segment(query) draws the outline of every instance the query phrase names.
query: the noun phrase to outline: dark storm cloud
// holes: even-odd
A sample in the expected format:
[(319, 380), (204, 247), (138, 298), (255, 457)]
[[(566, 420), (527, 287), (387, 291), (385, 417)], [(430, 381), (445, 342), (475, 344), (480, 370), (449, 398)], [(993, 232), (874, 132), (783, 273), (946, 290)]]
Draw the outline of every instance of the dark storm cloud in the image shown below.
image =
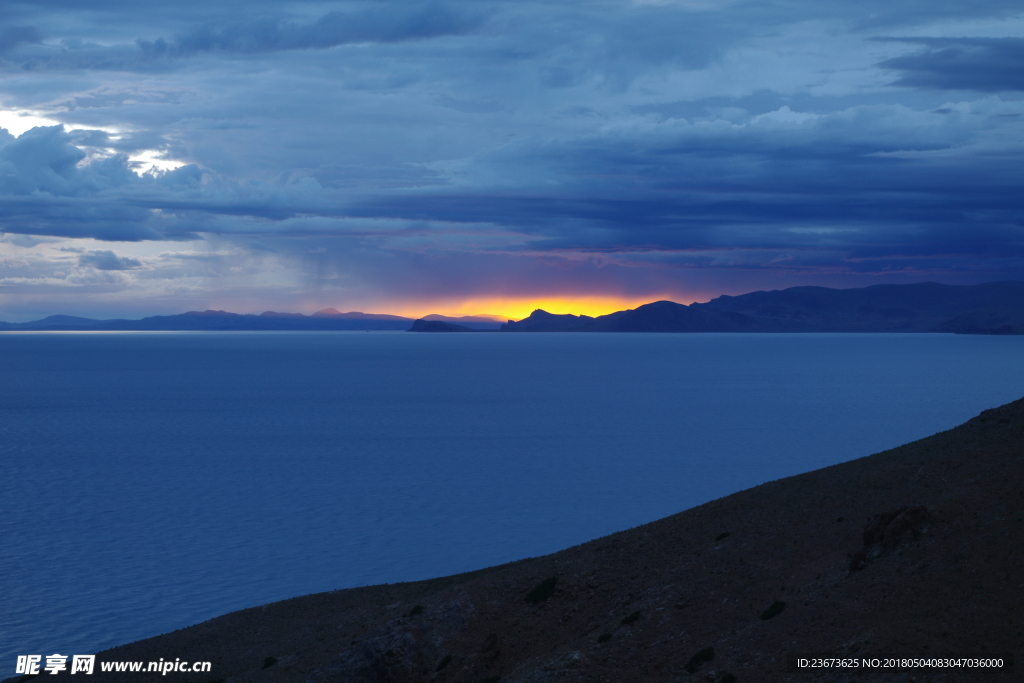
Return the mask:
[(233, 234), (353, 234), (393, 246), (396, 230), (371, 221), (421, 222), (416, 239), (445, 249), (447, 238), (430, 224), (489, 226), (521, 234), (518, 244), (484, 248), (510, 253), (646, 254), (644, 258), (625, 257), (631, 263), (652, 263), (651, 254), (665, 252), (664, 265), (688, 260), (671, 254), (742, 249), (791, 253), (775, 267), (824, 267), (846, 262), (849, 269), (867, 269), (953, 254), (1024, 259), (1018, 234), (1024, 211), (1024, 189), (1014, 172), (1019, 151), (988, 147), (974, 124), (985, 119), (996, 136), (1019, 135), (1021, 122), (996, 103), (972, 111), (918, 112), (900, 106), (870, 106), (794, 121), (789, 110), (779, 110), (742, 125), (672, 121), (633, 130), (554, 143), (510, 145), (471, 161), (461, 172), (471, 177), (504, 176), (504, 188), (456, 187), (438, 183), (398, 194), (375, 192), (362, 198), (334, 190), (308, 178), (291, 184), (237, 183), (210, 175), (193, 164), (160, 176), (139, 177), (129, 171), (122, 155), (78, 166), (84, 155), (59, 128), (36, 129), (0, 149), (0, 162), (15, 165), (8, 192), (37, 198), (6, 207), (8, 231), (119, 240), (186, 239), (198, 232)]
[(358, 207), (365, 217), (385, 213), (393, 217), (498, 223), (517, 226), (534, 237), (523, 250), (639, 251), (732, 248), (848, 250), (852, 254), (890, 249), (907, 257), (953, 251), (1020, 253), (1019, 225), (1024, 216), (1024, 185), (1014, 171), (1020, 149), (967, 149), (980, 143), (972, 119), (984, 118), (1004, 136), (1020, 136), (1022, 122), (997, 108), (991, 112), (919, 113), (900, 107), (875, 105), (795, 123), (760, 121), (754, 124), (699, 126), (682, 123), (649, 127), (647, 131), (504, 151), (463, 170), (468, 175), (489, 175), (494, 167), (504, 167), (508, 175), (531, 172), (545, 179), (558, 179), (555, 189), (538, 181), (526, 191), (442, 193), (390, 199)]
[[(353, 11), (328, 13), (309, 23), (300, 23), (273, 16), (205, 23), (175, 37), (160, 37), (152, 40), (136, 39), (133, 44), (102, 45), (76, 38), (61, 40), (59, 51), (38, 48), (20, 57), (8, 57), (24, 70), (85, 68), (103, 70), (124, 70), (161, 68), (171, 61), (209, 52), (228, 54), (251, 55), (294, 50), (317, 50), (357, 43), (390, 43), (466, 33), (479, 25), (483, 18), (483, 12), (470, 9), (459, 9), (434, 2), (426, 3), (381, 5), (375, 4)], [(0, 33), (0, 54), (22, 43), (39, 43), (43, 35), (35, 27), (18, 27)]]
[(300, 24), (269, 18), (232, 23), (224, 26), (205, 27), (170, 43), (162, 41), (152, 42), (140, 41), (140, 46), (147, 56), (167, 55), (181, 55), (210, 50), (247, 53), (302, 49), (322, 49), (344, 44), (368, 42), (394, 42), (463, 33), (479, 24), (479, 17), (454, 11), (443, 5), (432, 3), (420, 5), (389, 7), (376, 6), (350, 13), (332, 12), (321, 17), (311, 24)]
[[(909, 0), (839, 3), (731, 0), (350, 2), (149, 2), (56, 0), (0, 7), (0, 38), (0, 108), (66, 124), (0, 138), (0, 229), (8, 233), (124, 242), (110, 249), (76, 243), (80, 276), (130, 284), (188, 272), (198, 256), (174, 257), (174, 268), (155, 269), (144, 241), (203, 240), (226, 253), (207, 263), (222, 284), (241, 272), (254, 279), (277, 265), (280, 288), (458, 295), (459, 291), (671, 291), (667, 283), (693, 272), (721, 284), (724, 273), (797, 274), (823, 284), (834, 275), (997, 273), (1024, 278), (1024, 189), (1018, 169), (1024, 161), (1024, 103), (1019, 99), (1024, 22), (1018, 0), (968, 3)], [(974, 29), (988, 37), (941, 38)]]
[(893, 84), (910, 87), (989, 92), (1024, 91), (1024, 38), (906, 38), (892, 40), (925, 46), (920, 53), (884, 60), (879, 66), (903, 73)]

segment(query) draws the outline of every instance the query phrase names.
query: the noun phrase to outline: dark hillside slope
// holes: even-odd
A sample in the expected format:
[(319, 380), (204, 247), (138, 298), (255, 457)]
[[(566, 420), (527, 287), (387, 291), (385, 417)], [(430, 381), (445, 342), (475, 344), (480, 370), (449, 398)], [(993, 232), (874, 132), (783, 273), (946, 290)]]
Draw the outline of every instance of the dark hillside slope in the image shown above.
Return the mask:
[(501, 331), (512, 332), (540, 332), (585, 331), (595, 319), (587, 315), (553, 314), (538, 308), (527, 318), (517, 321), (510, 321), (501, 326)]
[(502, 331), (617, 332), (949, 332), (965, 334), (1024, 334), (1024, 282), (997, 282), (971, 286), (956, 286), (931, 283), (900, 285), (878, 285), (864, 288), (836, 289), (821, 287), (796, 287), (780, 290), (754, 292), (738, 296), (722, 296), (703, 304), (695, 303), (687, 306), (669, 301), (660, 301), (594, 318), (586, 316), (555, 315), (539, 309), (518, 323), (511, 321), (501, 326)]
[(684, 305), (669, 301), (657, 301), (628, 310), (620, 311), (595, 318), (564, 314), (552, 314), (540, 309), (533, 311), (530, 316), (519, 321), (511, 321), (501, 326), (501, 331), (512, 332), (743, 332), (760, 330), (759, 324), (748, 316), (731, 312)]
[[(827, 331), (906, 332), (941, 331), (966, 333), (993, 332), (1006, 325), (1011, 327), (1001, 333), (1024, 333), (1024, 282), (996, 282), (972, 286), (956, 286), (931, 283), (900, 285), (882, 285), (853, 289), (832, 289), (821, 287), (796, 287), (783, 290), (755, 292), (735, 297), (723, 296), (696, 307), (745, 315), (760, 324), (765, 331)], [(958, 323), (959, 316), (967, 317)]]
[(1024, 640), (1024, 399), (986, 412), (957, 428), (889, 451), (755, 487), (655, 522), (549, 555), (462, 575), (414, 583), (368, 587), (307, 596), (229, 614), (189, 628), (101, 653), (99, 660), (210, 660), (214, 671), (206, 674), (94, 674), (93, 681), (345, 682), (529, 683), (574, 681), (640, 683), (707, 681), (1020, 681), (1018, 673), (952, 671), (786, 673), (786, 657), (792, 653), (823, 653), (837, 656), (989, 654), (1015, 652)]
[(586, 330), (591, 331), (652, 332), (736, 332), (757, 331), (759, 327), (758, 323), (748, 316), (738, 313), (683, 305), (668, 301), (658, 301), (632, 309), (597, 318)]

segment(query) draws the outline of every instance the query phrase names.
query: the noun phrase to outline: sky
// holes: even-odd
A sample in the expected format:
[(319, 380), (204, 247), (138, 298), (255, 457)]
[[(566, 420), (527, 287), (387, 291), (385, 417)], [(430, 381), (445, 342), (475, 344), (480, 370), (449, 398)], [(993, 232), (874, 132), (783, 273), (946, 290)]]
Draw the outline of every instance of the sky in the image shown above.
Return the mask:
[(23, 321), (55, 314), (126, 318), (198, 310), (313, 312), (322, 308), (403, 314), (492, 314), (520, 318), (538, 306), (553, 312), (601, 314), (664, 298), (687, 304), (729, 294), (802, 285), (846, 287), (930, 281), (963, 284), (1024, 278), (1024, 8), (1018, 0), (472, 0), (297, 2), (209, 0), (4, 0), (0, 13), (0, 320)]

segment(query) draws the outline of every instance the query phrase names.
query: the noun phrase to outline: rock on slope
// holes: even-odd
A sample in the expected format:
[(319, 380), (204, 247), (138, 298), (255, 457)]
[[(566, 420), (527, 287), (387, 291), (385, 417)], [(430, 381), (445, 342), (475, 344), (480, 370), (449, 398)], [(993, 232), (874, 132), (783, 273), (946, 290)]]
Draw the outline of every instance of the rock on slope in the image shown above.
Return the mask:
[(185, 629), (101, 653), (99, 660), (210, 660), (212, 674), (95, 674), (92, 680), (167, 680), (250, 682), (486, 682), (833, 681), (938, 681), (1017, 680), (1012, 673), (945, 671), (857, 673), (834, 671), (786, 673), (787, 656), (793, 653), (938, 655), (1012, 653), (1024, 639), (1024, 399), (986, 412), (955, 429), (883, 453), (756, 487), (642, 526), (543, 557), (431, 581), (360, 588), (307, 596), (233, 613)]

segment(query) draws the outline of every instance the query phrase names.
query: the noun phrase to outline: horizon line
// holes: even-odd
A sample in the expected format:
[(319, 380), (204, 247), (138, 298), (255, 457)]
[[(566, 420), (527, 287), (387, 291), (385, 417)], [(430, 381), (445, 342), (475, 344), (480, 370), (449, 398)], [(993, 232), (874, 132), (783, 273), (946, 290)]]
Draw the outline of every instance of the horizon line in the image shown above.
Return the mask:
[[(948, 284), (932, 281), (916, 283), (881, 283), (859, 287), (827, 287), (815, 285), (800, 285), (778, 289), (760, 289), (733, 295), (719, 294), (704, 301), (693, 301), (687, 305), (666, 297), (655, 298), (630, 306), (625, 298), (607, 297), (538, 297), (530, 299), (536, 304), (529, 304), (524, 308), (531, 308), (531, 312), (521, 316), (490, 313), (428, 313), (417, 317), (398, 313), (378, 313), (355, 310), (341, 311), (334, 307), (321, 308), (311, 313), (264, 310), (258, 313), (239, 313), (223, 309), (209, 308), (202, 310), (194, 309), (178, 313), (159, 313), (134, 317), (117, 316), (96, 318), (64, 313), (55, 313), (31, 320), (8, 324), (27, 324), (41, 321), (54, 317), (68, 317), (101, 322), (116, 320), (128, 320), (135, 321), (156, 317), (172, 317), (181, 315), (218, 313), (232, 315), (261, 317), (271, 313), (286, 317), (300, 316), (310, 318), (327, 311), (335, 311), (320, 317), (364, 315), (368, 317), (387, 316), (412, 322), (434, 316), (454, 320), (470, 318), (482, 318), (498, 324), (528, 318), (534, 311), (541, 310), (552, 314), (551, 305), (560, 302), (592, 303), (603, 300), (605, 312), (554, 313), (558, 315), (570, 315), (595, 317), (628, 310), (659, 301), (669, 301), (686, 306), (710, 301), (723, 296), (735, 297), (761, 292), (772, 292), (806, 288), (842, 291), (890, 286), (907, 287), (930, 285), (939, 285), (945, 287), (965, 288), (1012, 282), (1024, 282), (1019, 280), (994, 280), (970, 285)], [(621, 302), (618, 309), (608, 304), (617, 300)], [(569, 307), (563, 304), (555, 308), (563, 309)], [(577, 308), (591, 308), (585, 304)]]

